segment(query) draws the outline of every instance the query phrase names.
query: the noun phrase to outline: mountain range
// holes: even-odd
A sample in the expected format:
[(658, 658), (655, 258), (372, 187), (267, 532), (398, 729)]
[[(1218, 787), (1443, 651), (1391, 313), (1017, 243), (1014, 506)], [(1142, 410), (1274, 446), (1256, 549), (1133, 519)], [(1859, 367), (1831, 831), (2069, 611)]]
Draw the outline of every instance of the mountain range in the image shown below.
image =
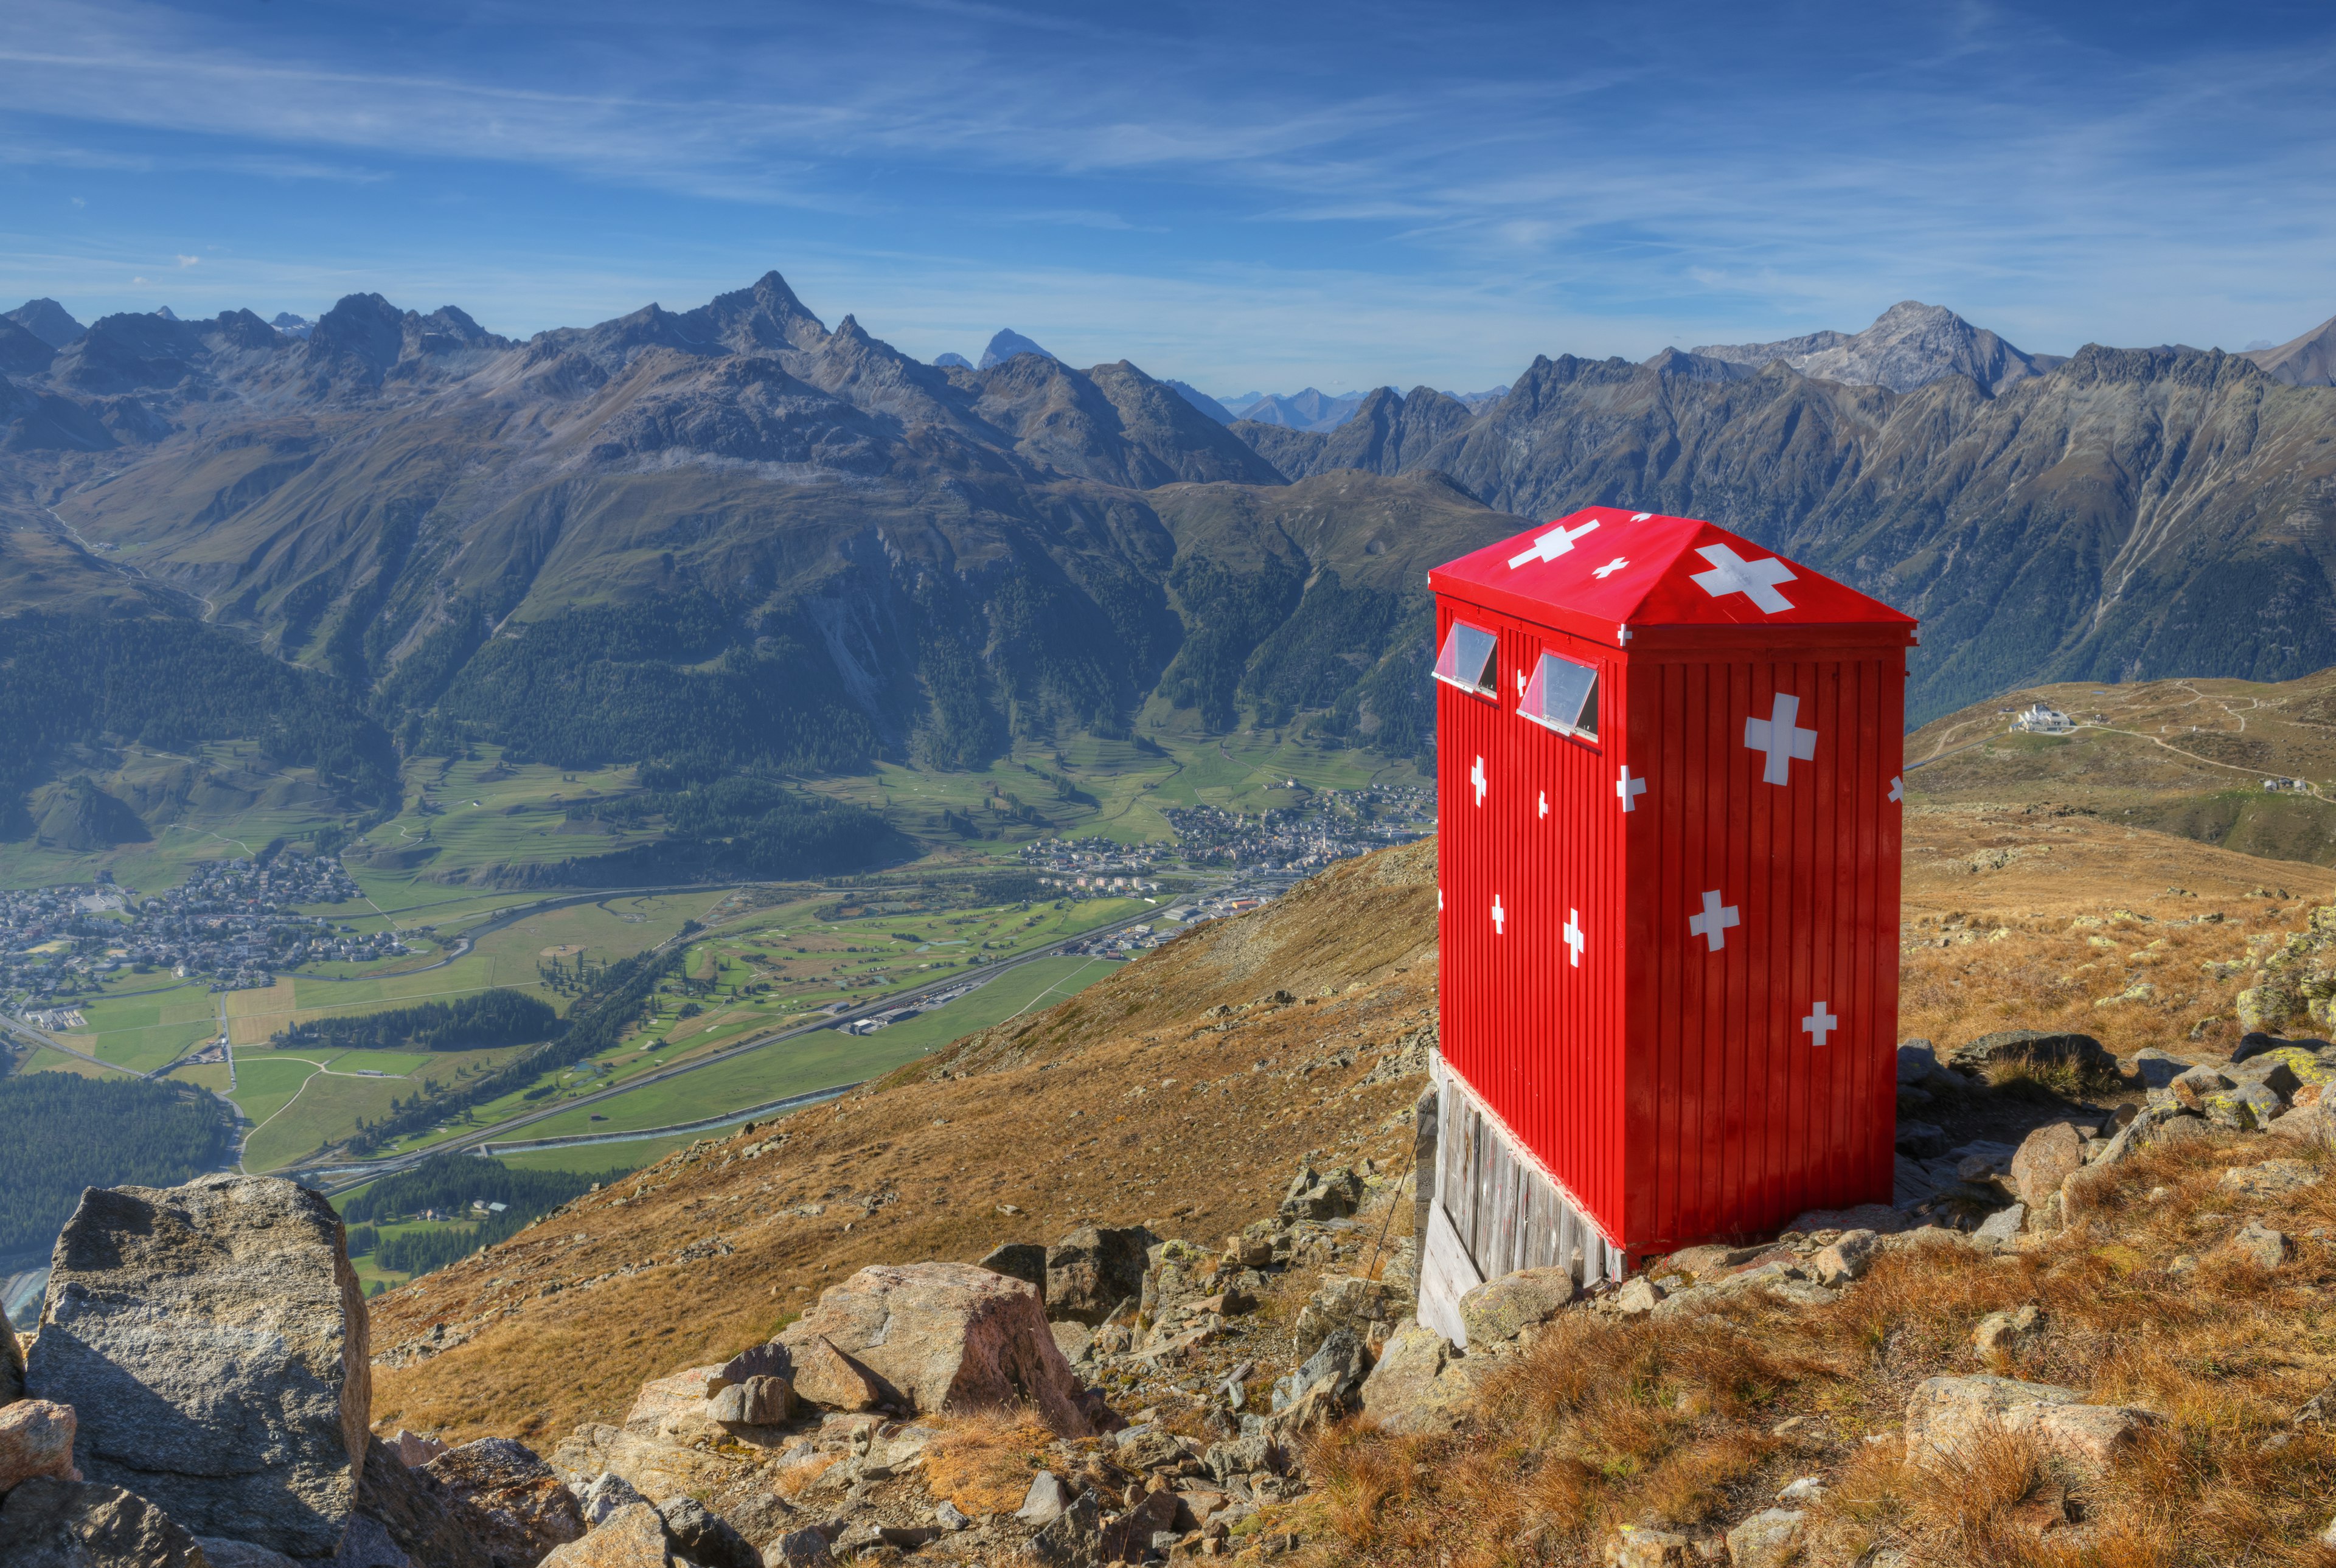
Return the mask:
[(1493, 402), (1377, 388), (1329, 430), (1212, 416), (1199, 395), (1122, 361), (1078, 369), (1008, 334), (976, 366), (920, 364), (844, 318), (831, 329), (774, 273), (706, 305), (504, 339), (453, 306), (423, 314), (355, 294), (296, 335), (246, 310), (199, 321), (115, 315), (82, 329), (46, 300), (9, 312), (0, 346), (0, 609), (55, 618), (162, 618), (315, 672), (361, 720), (410, 750), (488, 740), (560, 762), (659, 758), (696, 768), (860, 769), (879, 755), (970, 766), (1016, 737), (1304, 720), (1311, 734), (1416, 757), (1427, 741), (1426, 566), (1591, 502), (1710, 517), (1923, 618), (1909, 704), (1916, 723), (1998, 690), (2049, 680), (2175, 674), (2283, 678), (2336, 663), (2328, 561), (2336, 552), (2336, 389), (2310, 385), (2314, 339), (2256, 353), (2088, 346), (2064, 361), (2026, 353), (1932, 307), (1899, 305), (1865, 331), (1623, 360), (1542, 356)]

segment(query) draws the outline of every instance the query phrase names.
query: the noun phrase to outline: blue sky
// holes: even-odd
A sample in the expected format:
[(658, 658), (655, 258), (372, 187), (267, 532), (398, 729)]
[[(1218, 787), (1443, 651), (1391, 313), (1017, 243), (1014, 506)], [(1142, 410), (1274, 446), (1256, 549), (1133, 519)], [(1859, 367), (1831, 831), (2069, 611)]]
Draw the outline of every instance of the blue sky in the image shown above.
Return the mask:
[(683, 308), (776, 267), (830, 325), (846, 314), (913, 355), (975, 354), (996, 327), (1012, 325), (1076, 364), (1124, 357), (1219, 393), (1421, 383), (1469, 391), (1507, 381), (1536, 353), (1623, 354), (1861, 326), (1903, 297), (1947, 305), (2031, 350), (2176, 341), (2228, 347), (2297, 335), (2336, 311), (2336, 8), (2322, 5), (1008, 5), (946, 0), (811, 6), (247, 0), (209, 5), (14, 0), (0, 8), (0, 299), (54, 295), (83, 318), (120, 309), (317, 311), (360, 289), (423, 310), (452, 302), (508, 335), (604, 318), (653, 300)]

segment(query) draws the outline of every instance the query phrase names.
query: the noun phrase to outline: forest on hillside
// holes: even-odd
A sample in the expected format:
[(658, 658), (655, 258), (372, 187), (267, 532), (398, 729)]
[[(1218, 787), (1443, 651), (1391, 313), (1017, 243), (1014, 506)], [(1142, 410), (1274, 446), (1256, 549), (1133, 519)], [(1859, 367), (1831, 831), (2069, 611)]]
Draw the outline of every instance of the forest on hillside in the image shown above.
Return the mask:
[(417, 1049), (446, 1051), (488, 1048), (541, 1041), (559, 1032), (560, 1026), (556, 1009), (541, 999), (505, 987), (472, 995), (375, 1012), (324, 1017), (295, 1024), (273, 1036), (274, 1046), (311, 1046), (333, 1049)]
[[(380, 1269), (412, 1275), (426, 1273), (506, 1239), (547, 1213), (635, 1167), (619, 1164), (598, 1173), (514, 1169), (497, 1160), (452, 1154), (432, 1156), (413, 1168), (363, 1188), (339, 1206), (349, 1225), (348, 1246), (351, 1256), (371, 1255)], [(470, 1214), (474, 1203), (504, 1203), (504, 1212), (482, 1213), (474, 1222), (381, 1235), (380, 1224), (432, 1211), (443, 1214)]]
[(0, 1076), (0, 1258), (19, 1261), (44, 1257), (86, 1188), (126, 1185), (170, 1186), (233, 1164), (236, 1121), (229, 1106), (190, 1086), (115, 1077), (88, 1078), (57, 1071)]

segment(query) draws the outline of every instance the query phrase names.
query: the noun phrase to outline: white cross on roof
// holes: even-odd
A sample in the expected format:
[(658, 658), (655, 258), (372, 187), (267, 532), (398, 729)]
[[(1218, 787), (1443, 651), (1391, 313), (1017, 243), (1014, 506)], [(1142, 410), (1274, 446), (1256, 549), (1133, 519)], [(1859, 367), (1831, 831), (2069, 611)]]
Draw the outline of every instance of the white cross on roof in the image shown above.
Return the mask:
[(1570, 909), (1568, 920), (1562, 931), (1562, 938), (1570, 951), (1571, 967), (1580, 967), (1582, 950), (1586, 943), (1585, 934), (1579, 924), (1579, 911)]
[(1840, 1025), (1838, 1016), (1829, 1016), (1825, 1001), (1820, 1000), (1815, 1003), (1813, 1012), (1801, 1021), (1801, 1029), (1812, 1036), (1815, 1047), (1823, 1047), (1827, 1044), (1827, 1036)]
[(1746, 718), (1744, 746), (1765, 753), (1764, 783), (1779, 785), (1789, 784), (1791, 760), (1814, 760), (1818, 732), (1796, 726), (1799, 697), (1777, 692), (1773, 700), (1770, 718)]
[(1708, 952), (1720, 950), (1725, 945), (1725, 930), (1741, 924), (1737, 906), (1721, 904), (1721, 893), (1715, 890), (1701, 893), (1702, 913), (1689, 918), (1689, 934), (1705, 937)]
[(1630, 521), (1634, 522), (1649, 521), (1653, 514), (1644, 511), (1640, 511), (1632, 516)]
[(1475, 790), (1475, 803), (1479, 807), (1483, 804), (1487, 786), (1487, 782), (1483, 757), (1479, 755), (1475, 758), (1473, 767), (1469, 777)]
[(1597, 521), (1593, 520), (1572, 530), (1560, 526), (1536, 538), (1532, 547), (1511, 559), (1508, 565), (1514, 570), (1532, 560), (1552, 561), (1572, 550), (1576, 541), (1601, 526)]
[(1645, 777), (1633, 778), (1625, 765), (1621, 769), (1615, 788), (1621, 803), (1621, 809), (1626, 812), (1633, 812), (1635, 798), (1646, 793), (1648, 786)]
[(1726, 544), (1700, 547), (1697, 552), (1711, 564), (1711, 570), (1693, 575), (1689, 579), (1715, 599), (1740, 591), (1765, 613), (1772, 614), (1795, 608), (1777, 589), (1777, 585), (1797, 579), (1780, 557), (1747, 561)]
[(1504, 934), (1504, 922), (1506, 914), (1497, 892), (1492, 906), (1491, 915), (1496, 930), (1496, 934)]
[(1609, 562), (1594, 570), (1592, 573), (1593, 577), (1601, 580), (1630, 565), (1627, 558), (1618, 556)]

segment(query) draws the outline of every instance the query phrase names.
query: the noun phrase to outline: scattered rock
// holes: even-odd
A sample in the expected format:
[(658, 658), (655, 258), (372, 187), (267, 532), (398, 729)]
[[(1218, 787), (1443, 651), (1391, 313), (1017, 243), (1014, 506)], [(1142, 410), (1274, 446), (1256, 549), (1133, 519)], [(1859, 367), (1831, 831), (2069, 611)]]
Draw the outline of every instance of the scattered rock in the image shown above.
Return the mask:
[(2309, 1162), (2290, 1158), (2276, 1158), (2255, 1165), (2227, 1168), (2218, 1182), (2218, 1189), (2224, 1193), (2260, 1200), (2282, 1197), (2320, 1183), (2320, 1174)]
[(803, 1362), (805, 1346), (817, 1339), (854, 1360), (924, 1413), (1028, 1405), (1055, 1432), (1083, 1437), (1091, 1430), (1076, 1381), (1048, 1329), (1037, 1290), (1026, 1283), (967, 1263), (929, 1262), (905, 1266), (871, 1265), (822, 1294), (818, 1304), (780, 1336)]
[(660, 1511), (670, 1545), (699, 1568), (761, 1568), (762, 1555), (735, 1527), (696, 1498), (684, 1497), (669, 1502)]
[(1896, 1125), (1893, 1143), (1896, 1152), (1912, 1159), (1932, 1158), (1944, 1154), (1950, 1145), (1944, 1129), (1932, 1124), (1919, 1121), (1901, 1119)]
[(2209, 1122), (2243, 1131), (2259, 1131), (2265, 1128), (2286, 1109), (2277, 1093), (2262, 1083), (2248, 1083), (2204, 1096), (2200, 1106)]
[(1069, 1507), (1074, 1500), (1072, 1489), (1062, 1478), (1047, 1471), (1042, 1471), (1034, 1476), (1022, 1505), (1016, 1516), (1035, 1528), (1050, 1524)]
[(1103, 1324), (1122, 1303), (1141, 1298), (1148, 1249), (1160, 1240), (1145, 1227), (1107, 1228), (1086, 1226), (1069, 1233), (1046, 1250), (1044, 1296), (1047, 1315), (1095, 1326)]
[[(196, 1537), (209, 1568), (301, 1568), (297, 1561), (267, 1548), (224, 1537)], [(345, 1538), (344, 1550), (333, 1560), (333, 1568), (342, 1568), (349, 1554)], [(400, 1559), (404, 1557), (392, 1544), (388, 1550)], [(373, 1555), (367, 1552), (358, 1555)]]
[(1149, 1492), (1125, 1514), (1103, 1524), (1098, 1553), (1105, 1563), (1141, 1562), (1152, 1554), (1154, 1536), (1165, 1533), (1173, 1535), (1181, 1505), (1178, 1495), (1171, 1490)]
[(457, 1447), (432, 1461), (424, 1470), (449, 1495), (466, 1501), (481, 1517), (479, 1546), (511, 1568), (532, 1568), (549, 1551), (583, 1536), (587, 1525), (576, 1497), (532, 1450), (511, 1438), (486, 1438)]
[(1097, 1568), (1102, 1560), (1100, 1552), (1102, 1529), (1099, 1504), (1094, 1492), (1083, 1492), (1071, 1505), (1031, 1538), (1027, 1549), (1029, 1556), (1048, 1568)]
[(1293, 1330), (1293, 1353), (1301, 1359), (1310, 1356), (1334, 1330), (1344, 1329), (1365, 1339), (1373, 1325), (1389, 1323), (1398, 1316), (1402, 1300), (1382, 1281), (1348, 1276), (1326, 1276), (1300, 1311)]
[(1370, 1365), (1359, 1338), (1348, 1329), (1333, 1330), (1300, 1367), (1274, 1384), (1270, 1406), (1277, 1414), (1290, 1409), (1316, 1389), (1326, 1390), (1329, 1402), (1344, 1407), (1359, 1389)]
[(2031, 1210), (2059, 1192), (2066, 1178), (2085, 1164), (2084, 1137), (2069, 1123), (2060, 1122), (2036, 1128), (2022, 1141), (2012, 1160), (2010, 1175), (2015, 1193)]
[(1797, 1559), (1804, 1514), (1800, 1511), (1772, 1507), (1743, 1522), (1727, 1534), (1729, 1563), (1736, 1568), (1781, 1568)]
[(400, 1568), (393, 1552), (424, 1568), (492, 1568), (492, 1563), (477, 1543), (488, 1526), (467, 1502), (448, 1493), (423, 1468), (408, 1469), (387, 1444), (375, 1439), (368, 1445), (357, 1496), (357, 1513), (343, 1543), (345, 1551), (354, 1544), (366, 1549), (358, 1554), (378, 1558), (378, 1563), (354, 1564), (349, 1568)]
[(1310, 1166), (1301, 1165), (1286, 1193), (1278, 1212), (1283, 1221), (1324, 1221), (1349, 1216), (1359, 1207), (1365, 1189), (1361, 1177), (1343, 1167), (1319, 1176)]
[(793, 1370), (791, 1352), (785, 1343), (774, 1339), (742, 1351), (721, 1368), (719, 1377), (728, 1384), (741, 1384), (753, 1377), (791, 1378)]
[(1467, 1291), (1458, 1302), (1461, 1319), (1469, 1345), (1490, 1345), (1512, 1339), (1525, 1329), (1545, 1322), (1572, 1301), (1578, 1289), (1570, 1270), (1555, 1266), (1515, 1271), (1487, 1281)]
[(1992, 1367), (2032, 1345), (2041, 1335), (2044, 1319), (2039, 1308), (2029, 1302), (2012, 1311), (1997, 1311), (1983, 1318), (1975, 1329), (1971, 1340), (1981, 1356)]
[(631, 1484), (619, 1475), (603, 1472), (586, 1485), (579, 1499), (581, 1514), (589, 1526), (597, 1526), (620, 1508), (647, 1501)]
[(2083, 1069), (2106, 1072), (2115, 1070), (2115, 1058), (2092, 1037), (2078, 1033), (2029, 1030), (2010, 1030), (1987, 1034), (1951, 1054), (1949, 1066), (1968, 1072), (1981, 1072), (1991, 1065), (2024, 1059), (2039, 1064), (2070, 1063)]
[(2154, 1047), (2149, 1047), (2137, 1052), (2132, 1061), (2132, 1070), (2146, 1088), (2155, 1090), (2167, 1087), (2177, 1076), (2191, 1069), (2193, 1064)]
[(1821, 1285), (1836, 1288), (1862, 1278), (1881, 1251), (1881, 1239), (1874, 1231), (1852, 1229), (1829, 1245), (1817, 1251), (1809, 1260), (1810, 1270)]
[(764, 1551), (764, 1568), (811, 1568), (814, 1565), (830, 1563), (833, 1561), (826, 1536), (818, 1529), (806, 1528), (784, 1534)]
[(2128, 1407), (2089, 1404), (2078, 1390), (1986, 1375), (1935, 1377), (1923, 1381), (1910, 1398), (1903, 1425), (1908, 1456), (1949, 1455), (2002, 1432), (2025, 1433), (2041, 1446), (2082, 1467), (2099, 1472), (2111, 1465), (2141, 1430), (2157, 1420), (2153, 1413)]
[(419, 1468), (447, 1451), (447, 1446), (442, 1441), (401, 1429), (388, 1443), (400, 1461), (411, 1468)]
[(2026, 1204), (2014, 1203), (1988, 1216), (1970, 1236), (1970, 1244), (1974, 1250), (1989, 1253), (2002, 1251), (2020, 1234), (2027, 1217)]
[(1663, 1300), (1667, 1293), (1650, 1278), (1642, 1274), (1628, 1282), (1611, 1298), (1614, 1310), (1624, 1315), (1634, 1315), (1652, 1311)]
[(175, 1189), (89, 1189), (57, 1242), (42, 1320), (25, 1374), (31, 1394), (74, 1407), (80, 1419), (76, 1462), (92, 1482), (126, 1485), (190, 1532), (234, 1535), (297, 1557), (329, 1557), (340, 1545), (367, 1451), (370, 1392), (366, 1313), (357, 1281), (346, 1258), (339, 1220), (324, 1197), (290, 1181), (213, 1174)]
[(579, 1540), (561, 1545), (541, 1560), (541, 1568), (675, 1568), (668, 1549), (665, 1524), (657, 1511), (644, 1503), (619, 1508), (600, 1525)]
[(706, 1417), (719, 1424), (765, 1426), (785, 1423), (791, 1416), (793, 1401), (793, 1388), (786, 1377), (752, 1376), (720, 1391), (706, 1404)]
[(22, 1399), (0, 1407), (0, 1495), (38, 1475), (68, 1482), (82, 1479), (72, 1463), (77, 1423), (73, 1407), (41, 1399)]
[(2287, 1256), (2290, 1242), (2283, 1233), (2257, 1221), (2250, 1221), (2239, 1230), (2226, 1244), (2226, 1251), (2266, 1271), (2278, 1268)]
[(2308, 1107), (2300, 1105), (2273, 1119), (2265, 1131), (2304, 1143), (2336, 1147), (2336, 1114), (2316, 1104)]
[(640, 1387), (625, 1419), (624, 1429), (643, 1437), (666, 1438), (679, 1443), (719, 1437), (721, 1432), (707, 1417), (706, 1403), (729, 1382), (723, 1367), (711, 1365), (692, 1368), (646, 1382)]
[(1902, 1085), (1919, 1085), (1925, 1081), (1938, 1066), (1934, 1047), (1928, 1039), (1913, 1039), (1899, 1045), (1896, 1053), (1896, 1081)]
[(206, 1559), (194, 1537), (149, 1500), (114, 1485), (38, 1477), (16, 1485), (0, 1504), (0, 1568), (204, 1568)]
[(945, 1532), (953, 1534), (961, 1532), (970, 1527), (973, 1521), (946, 1497), (939, 1503), (934, 1511), (935, 1524)]
[(1648, 1526), (1621, 1525), (1605, 1542), (1601, 1560), (1606, 1568), (1686, 1568), (1697, 1560), (1689, 1536)]

